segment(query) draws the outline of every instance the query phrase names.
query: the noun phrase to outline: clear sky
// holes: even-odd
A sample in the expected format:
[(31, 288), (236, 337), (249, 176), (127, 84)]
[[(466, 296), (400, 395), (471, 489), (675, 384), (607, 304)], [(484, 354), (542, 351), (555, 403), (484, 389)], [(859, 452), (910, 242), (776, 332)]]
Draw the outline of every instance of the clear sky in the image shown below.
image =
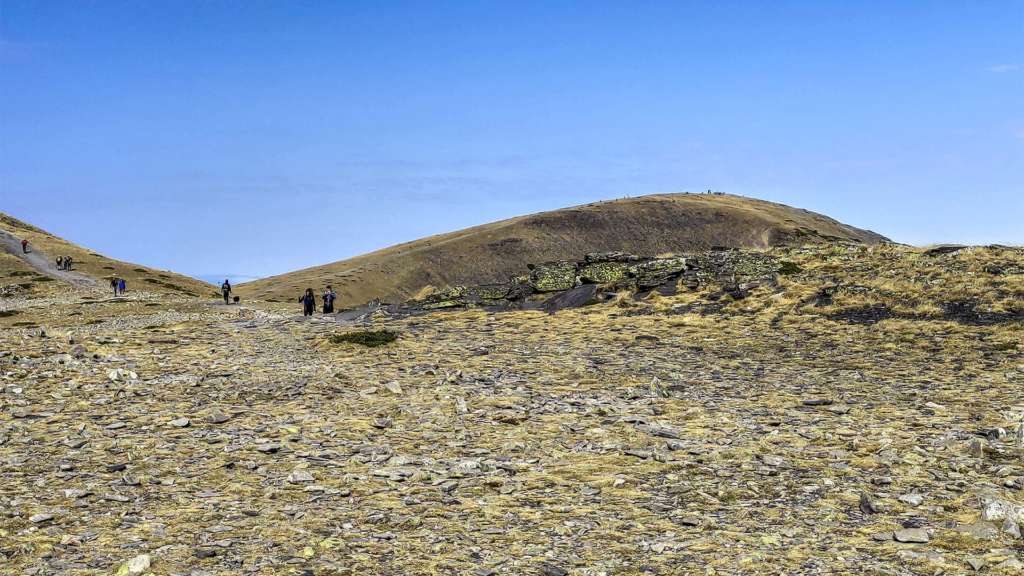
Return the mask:
[(557, 2), (332, 2), (186, 1), (64, 2), (0, 0), (0, 209), (114, 257), (190, 273), (268, 275), (343, 258), (411, 239), (524, 213), (617, 197), (712, 188), (811, 209), (907, 242), (1024, 243), (1024, 1), (998, 2)]

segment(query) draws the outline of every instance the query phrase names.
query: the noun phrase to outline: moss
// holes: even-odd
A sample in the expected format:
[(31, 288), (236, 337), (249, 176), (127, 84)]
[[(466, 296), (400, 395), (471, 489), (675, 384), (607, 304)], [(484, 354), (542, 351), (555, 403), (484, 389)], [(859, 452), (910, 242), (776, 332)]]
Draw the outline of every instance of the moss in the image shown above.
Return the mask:
[(779, 266), (778, 273), (782, 275), (792, 275), (801, 273), (803, 271), (802, 267), (795, 263), (790, 261), (782, 261)]
[(0, 310), (0, 318), (5, 317), (10, 317), (19, 314), (20, 312), (16, 310)]
[(331, 342), (337, 344), (347, 343), (358, 344), (368, 347), (377, 347), (389, 344), (397, 340), (398, 336), (397, 332), (386, 330), (378, 330), (376, 331), (365, 331), (351, 332), (343, 334), (337, 334), (330, 337)]
[(10, 277), (18, 277), (31, 276), (35, 275), (35, 273), (30, 271), (14, 271), (9, 274)]

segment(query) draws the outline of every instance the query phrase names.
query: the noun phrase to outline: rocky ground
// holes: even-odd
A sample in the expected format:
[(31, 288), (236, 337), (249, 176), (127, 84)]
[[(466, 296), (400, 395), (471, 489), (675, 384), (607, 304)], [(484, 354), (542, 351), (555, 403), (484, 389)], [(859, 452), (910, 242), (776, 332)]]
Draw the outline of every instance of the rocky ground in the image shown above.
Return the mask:
[[(1011, 574), (1024, 572), (1024, 442), (1019, 427), (1024, 414), (1024, 250), (994, 247), (929, 254), (905, 247), (831, 247), (772, 250), (786, 265), (779, 277), (738, 294), (710, 284), (672, 296), (623, 294), (607, 303), (558, 312), (461, 310), (402, 317), (379, 312), (359, 327), (332, 317), (301, 318), (293, 307), (269, 303), (229, 307), (198, 299), (138, 294), (125, 299), (65, 288), (0, 300), (0, 574), (465, 574), (616, 575), (639, 574)], [(378, 348), (331, 342), (331, 336), (368, 328), (397, 331), (398, 341)]]

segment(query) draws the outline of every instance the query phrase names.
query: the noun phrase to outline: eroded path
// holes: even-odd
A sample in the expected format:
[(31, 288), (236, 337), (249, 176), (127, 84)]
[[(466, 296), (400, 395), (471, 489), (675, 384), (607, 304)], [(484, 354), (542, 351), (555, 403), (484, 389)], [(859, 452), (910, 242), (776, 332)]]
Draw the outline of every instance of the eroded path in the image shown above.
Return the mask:
[(75, 271), (57, 270), (55, 261), (56, 255), (52, 257), (44, 252), (39, 251), (35, 246), (30, 245), (28, 254), (23, 252), (21, 244), (21, 239), (6, 230), (0, 229), (0, 247), (3, 251), (16, 257), (34, 269), (39, 273), (49, 277), (67, 282), (72, 285), (85, 288), (99, 286), (93, 278)]

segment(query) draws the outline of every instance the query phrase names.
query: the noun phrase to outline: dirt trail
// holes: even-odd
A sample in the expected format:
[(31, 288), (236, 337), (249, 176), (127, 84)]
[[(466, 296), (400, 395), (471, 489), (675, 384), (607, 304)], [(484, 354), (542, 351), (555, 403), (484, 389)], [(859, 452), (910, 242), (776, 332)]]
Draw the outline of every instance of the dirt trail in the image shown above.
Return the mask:
[(22, 253), (21, 239), (7, 231), (0, 229), (0, 247), (4, 251), (17, 257), (41, 274), (78, 286), (87, 287), (94, 287), (98, 285), (95, 279), (83, 274), (72, 271), (56, 270), (55, 257), (51, 257), (30, 244), (28, 253)]

